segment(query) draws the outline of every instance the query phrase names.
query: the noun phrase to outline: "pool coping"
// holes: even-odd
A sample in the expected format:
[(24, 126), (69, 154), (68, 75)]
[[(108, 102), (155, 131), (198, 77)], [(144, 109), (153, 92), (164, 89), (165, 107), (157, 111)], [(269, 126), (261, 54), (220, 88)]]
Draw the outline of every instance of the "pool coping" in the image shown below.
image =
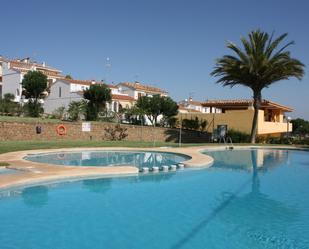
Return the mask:
[(44, 153), (82, 152), (91, 151), (143, 151), (162, 152), (182, 154), (191, 158), (183, 162), (184, 166), (190, 168), (196, 168), (209, 167), (213, 162), (213, 158), (199, 152), (206, 148), (204, 147), (191, 147), (181, 148), (163, 147), (141, 148), (115, 147), (97, 147), (75, 148), (47, 149), (33, 150), (19, 151), (0, 154), (0, 161), (5, 161), (11, 165), (5, 167), (18, 171), (18, 173), (5, 175), (0, 176), (0, 190), (12, 187), (16, 187), (24, 185), (37, 184), (52, 181), (66, 181), (74, 178), (109, 177), (118, 176), (139, 175), (139, 170), (137, 167), (129, 165), (112, 167), (74, 166), (65, 166), (28, 161), (23, 158), (29, 155)]
[[(100, 151), (104, 150), (113, 151), (143, 151), (162, 152), (182, 154), (190, 157), (191, 159), (184, 161), (183, 164), (188, 168), (194, 168), (198, 169), (210, 167), (214, 161), (212, 157), (201, 153), (208, 150), (223, 150), (228, 147), (224, 145), (220, 145), (216, 146), (206, 146), (184, 147), (162, 147), (140, 148), (116, 147), (96, 147), (74, 148), (46, 149), (19, 151), (0, 154), (0, 161), (8, 162), (11, 165), (5, 167), (19, 172), (16, 174), (4, 174), (0, 176), (0, 190), (10, 188), (56, 181), (69, 181), (73, 179), (83, 179), (99, 177), (137, 176), (139, 172), (138, 168), (132, 165), (109, 167), (99, 167), (87, 166), (82, 167), (78, 166), (65, 166), (41, 163), (29, 161), (24, 159), (27, 155), (45, 153), (79, 152), (92, 151)], [(288, 146), (239, 146), (235, 145), (233, 149), (249, 149), (253, 148), (268, 149), (280, 149), (307, 150), (309, 149)]]

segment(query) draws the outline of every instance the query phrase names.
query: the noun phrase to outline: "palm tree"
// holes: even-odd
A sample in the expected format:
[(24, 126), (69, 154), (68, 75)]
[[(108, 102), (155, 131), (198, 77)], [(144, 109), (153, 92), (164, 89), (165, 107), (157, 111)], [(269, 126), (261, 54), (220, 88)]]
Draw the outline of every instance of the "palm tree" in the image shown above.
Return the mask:
[(271, 36), (268, 33), (257, 30), (249, 33), (248, 40), (243, 37), (241, 39), (243, 49), (240, 48), (232, 42), (228, 42), (227, 47), (232, 50), (237, 56), (226, 55), (218, 59), (215, 67), (211, 75), (214, 76), (220, 77), (217, 83), (220, 83), (224, 86), (234, 87), (236, 85), (242, 85), (251, 88), (253, 92), (253, 100), (254, 114), (251, 132), (251, 143), (255, 143), (257, 129), (258, 113), (261, 106), (262, 98), (262, 90), (269, 87), (272, 84), (281, 80), (286, 80), (291, 77), (295, 77), (300, 80), (301, 80), (304, 74), (304, 65), (299, 60), (292, 58), (289, 51), (285, 49), (295, 42), (290, 42), (280, 48), (279, 45), (286, 37), (287, 33), (284, 34), (275, 39), (273, 39), (274, 32)]

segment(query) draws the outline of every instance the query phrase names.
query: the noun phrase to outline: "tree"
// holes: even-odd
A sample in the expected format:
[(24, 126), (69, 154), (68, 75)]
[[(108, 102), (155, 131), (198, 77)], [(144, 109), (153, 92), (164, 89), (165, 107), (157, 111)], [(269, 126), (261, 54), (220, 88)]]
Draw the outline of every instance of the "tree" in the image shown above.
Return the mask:
[(23, 94), (28, 101), (27, 105), (26, 106), (28, 110), (28, 114), (33, 117), (38, 117), (39, 115), (43, 110), (39, 101), (39, 99), (43, 99), (45, 97), (43, 93), (46, 90), (47, 86), (47, 76), (42, 73), (43, 72), (35, 71), (29, 71), (24, 77), (22, 82), (22, 86), (24, 90)]
[(74, 101), (70, 102), (69, 106), (67, 111), (69, 120), (74, 121), (76, 121), (82, 119), (86, 112), (87, 108), (87, 104), (85, 100), (80, 100), (82, 101)]
[(297, 118), (298, 119), (294, 119), (290, 122), (293, 124), (293, 133), (302, 135), (307, 134), (309, 134), (309, 121), (307, 121), (303, 119)]
[(84, 91), (84, 98), (88, 100), (86, 115), (86, 119), (89, 120), (97, 120), (98, 118), (99, 112), (103, 111), (104, 110), (106, 106), (106, 102), (110, 102), (112, 98), (111, 91), (105, 84), (92, 84), (88, 89)]
[(261, 106), (262, 96), (262, 90), (269, 87), (272, 84), (281, 80), (286, 80), (291, 77), (295, 77), (300, 80), (301, 80), (304, 74), (304, 65), (298, 60), (291, 57), (290, 52), (285, 50), (295, 42), (289, 42), (285, 45), (279, 48), (279, 44), (287, 37), (286, 33), (273, 40), (273, 34), (269, 35), (268, 33), (257, 30), (249, 33), (248, 38), (250, 39), (241, 38), (243, 49), (240, 48), (232, 42), (228, 42), (227, 47), (233, 51), (236, 55), (226, 55), (219, 59), (218, 59), (215, 67), (211, 74), (214, 76), (221, 77), (216, 81), (224, 86), (234, 87), (236, 85), (242, 85), (250, 88), (253, 93), (253, 100), (254, 114), (251, 132), (251, 143), (255, 143), (256, 137), (258, 116), (258, 112)]
[(158, 95), (155, 95), (151, 97), (145, 96), (141, 96), (143, 97), (139, 98), (136, 104), (137, 108), (138, 108), (143, 111), (150, 121), (154, 126), (157, 125), (158, 119), (158, 118), (161, 114), (163, 116), (163, 120), (166, 120), (171, 117), (177, 114), (178, 110), (178, 106), (176, 102), (171, 99), (170, 97), (166, 97)]
[(65, 76), (65, 79), (73, 79), (71, 75), (70, 76), (69, 74)]
[(125, 118), (126, 121), (132, 124), (141, 125), (142, 125), (145, 123), (145, 119), (144, 116), (146, 115), (143, 109), (140, 108), (135, 105), (129, 108), (124, 109), (123, 111)]

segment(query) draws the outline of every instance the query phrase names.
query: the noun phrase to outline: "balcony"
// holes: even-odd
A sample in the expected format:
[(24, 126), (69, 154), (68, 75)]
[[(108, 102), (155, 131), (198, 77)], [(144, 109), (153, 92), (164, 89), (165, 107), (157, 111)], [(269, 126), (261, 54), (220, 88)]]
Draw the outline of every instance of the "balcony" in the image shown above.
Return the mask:
[(291, 123), (283, 122), (272, 122), (262, 121), (264, 122), (259, 122), (258, 127), (258, 133), (259, 135), (268, 134), (280, 133), (291, 132), (292, 130), (292, 125)]

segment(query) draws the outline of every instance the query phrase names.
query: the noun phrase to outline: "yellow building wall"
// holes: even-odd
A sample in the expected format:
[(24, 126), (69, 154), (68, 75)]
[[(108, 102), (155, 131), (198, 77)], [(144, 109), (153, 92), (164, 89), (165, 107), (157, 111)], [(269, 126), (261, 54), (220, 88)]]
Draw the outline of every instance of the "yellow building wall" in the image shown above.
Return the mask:
[(283, 114), (278, 115), (279, 118), (278, 119), (279, 122), (272, 122), (264, 121), (264, 111), (260, 110), (259, 112), (258, 123), (258, 130), (257, 134), (259, 135), (263, 135), (274, 134), (280, 135), (281, 133), (290, 132), (292, 131), (292, 125), (291, 123), (287, 124), (286, 122), (283, 122)]
[(227, 125), (229, 130), (230, 129), (231, 129), (243, 132), (250, 134), (251, 130), (251, 128), (254, 112), (253, 110), (235, 110), (231, 111), (227, 111), (224, 113), (182, 113), (178, 114), (178, 119), (182, 118), (183, 119), (195, 119), (195, 117), (197, 117), (201, 120), (207, 120), (208, 123), (207, 128), (207, 132), (213, 133), (213, 126), (215, 130), (216, 129), (218, 124), (219, 125)]
[[(207, 120), (208, 123), (206, 131), (211, 133), (213, 132), (213, 128), (216, 129), (218, 125), (227, 125), (229, 130), (231, 129), (243, 132), (249, 134), (251, 133), (251, 130), (254, 113), (254, 109), (249, 109), (245, 110), (235, 110), (227, 111), (224, 113), (211, 113), (207, 114), (203, 113), (179, 113), (177, 117), (179, 120), (181, 116), (182, 119), (195, 119), (197, 117), (201, 120)], [(290, 133), (292, 130), (292, 124), (287, 125), (287, 123), (283, 121), (283, 114), (278, 115), (278, 122), (268, 122), (264, 121), (264, 111), (260, 109), (258, 120), (258, 128), (257, 135), (279, 135), (286, 132), (288, 128)]]

